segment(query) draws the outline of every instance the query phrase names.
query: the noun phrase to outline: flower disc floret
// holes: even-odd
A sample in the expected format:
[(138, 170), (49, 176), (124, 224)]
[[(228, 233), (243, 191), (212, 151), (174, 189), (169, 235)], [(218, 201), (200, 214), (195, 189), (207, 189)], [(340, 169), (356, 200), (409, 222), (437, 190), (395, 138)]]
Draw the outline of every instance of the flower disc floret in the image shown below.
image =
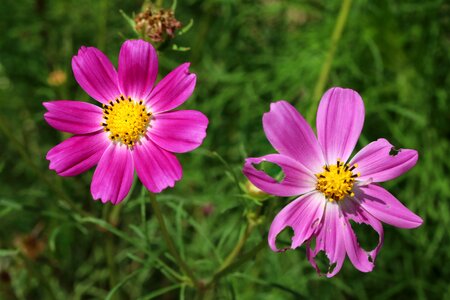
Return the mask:
[(151, 112), (148, 112), (146, 107), (142, 101), (137, 102), (130, 97), (126, 98), (122, 96), (110, 102), (106, 105), (103, 105), (103, 115), (104, 121), (102, 125), (105, 131), (110, 133), (109, 138), (113, 141), (125, 144), (129, 147), (133, 147), (146, 132), (152, 115)]
[(324, 194), (327, 200), (331, 202), (336, 201), (340, 201), (344, 200), (346, 196), (354, 197), (353, 188), (354, 183), (357, 176), (358, 178), (360, 174), (353, 174), (352, 171), (357, 167), (357, 163), (350, 167), (350, 165), (343, 163), (339, 160), (338, 160), (336, 165), (326, 165), (322, 168), (325, 170), (321, 173), (316, 174), (317, 180), (316, 189)]

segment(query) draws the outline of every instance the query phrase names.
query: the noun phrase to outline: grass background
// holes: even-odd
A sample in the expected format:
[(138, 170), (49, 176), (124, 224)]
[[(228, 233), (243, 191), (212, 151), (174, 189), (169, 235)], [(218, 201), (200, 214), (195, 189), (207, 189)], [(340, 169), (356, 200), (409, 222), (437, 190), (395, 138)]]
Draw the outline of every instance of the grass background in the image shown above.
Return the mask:
[[(136, 182), (130, 196), (123, 204), (115, 207), (92, 201), (89, 190), (92, 171), (77, 177), (61, 178), (49, 170), (45, 155), (50, 148), (68, 136), (50, 128), (43, 120), (43, 101), (61, 99), (92, 101), (75, 82), (70, 67), (71, 58), (83, 44), (99, 47), (115, 64), (123, 39), (136, 37), (118, 10), (131, 15), (141, 9), (141, 1), (35, 0), (4, 0), (0, 7), (0, 215), (0, 299), (168, 299), (194, 299), (197, 291), (176, 278), (179, 271), (168, 253), (142, 185)], [(385, 137), (398, 147), (418, 149), (420, 156), (418, 164), (412, 171), (383, 185), (424, 219), (424, 224), (413, 231), (385, 226), (385, 242), (372, 273), (359, 273), (347, 259), (339, 275), (332, 279), (320, 278), (306, 260), (304, 248), (282, 254), (273, 253), (266, 246), (251, 259), (221, 279), (205, 297), (216, 299), (450, 299), (450, 254), (449, 161), (450, 13), (449, 1), (382, 1), (354, 0), (325, 87), (342, 86), (358, 90), (365, 101), (367, 119), (357, 149), (375, 139)], [(192, 48), (188, 52), (173, 51), (169, 48), (160, 52), (160, 77), (184, 61), (190, 61), (198, 79), (195, 94), (182, 107), (203, 111), (210, 119), (208, 135), (202, 147), (192, 153), (179, 155), (184, 171), (183, 180), (159, 196), (169, 229), (181, 254), (203, 282), (208, 280), (235, 245), (247, 222), (247, 214), (258, 206), (243, 196), (231, 174), (235, 174), (241, 183), (245, 182), (241, 169), (244, 158), (273, 152), (262, 131), (261, 119), (272, 101), (284, 99), (295, 105), (303, 115), (315, 109), (314, 88), (328, 50), (341, 3), (337, 1), (213, 0), (185, 0), (178, 3), (176, 17), (186, 25), (192, 18), (195, 24), (186, 34), (175, 39), (175, 44)], [(288, 199), (269, 199), (259, 224), (246, 242), (244, 253), (265, 238), (273, 215), (287, 203)], [(59, 87), (51, 87), (47, 82), (48, 75), (58, 68), (67, 73), (67, 81)], [(372, 233), (362, 226), (357, 226), (358, 237), (366, 248), (374, 245)], [(212, 152), (218, 152), (228, 165), (224, 165)], [(286, 231), (280, 240), (289, 241)]]

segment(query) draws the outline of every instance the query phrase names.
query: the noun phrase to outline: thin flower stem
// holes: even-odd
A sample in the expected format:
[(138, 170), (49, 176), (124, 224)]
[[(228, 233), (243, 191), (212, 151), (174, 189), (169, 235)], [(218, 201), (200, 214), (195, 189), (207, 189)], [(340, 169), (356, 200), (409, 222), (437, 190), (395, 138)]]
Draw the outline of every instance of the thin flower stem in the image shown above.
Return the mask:
[[(116, 285), (117, 281), (117, 272), (116, 265), (114, 260), (116, 251), (114, 249), (114, 235), (110, 233), (103, 236), (104, 239), (106, 240), (104, 244), (105, 248), (106, 257), (106, 261), (108, 266), (109, 280), (109, 286), (112, 290)], [(106, 205), (103, 208), (103, 219), (106, 220), (111, 219), (112, 212), (113, 212), (110, 206)], [(111, 299), (115, 300), (118, 297), (114, 294)]]
[[(215, 282), (219, 278), (225, 274), (229, 272), (225, 270), (231, 270), (235, 267), (237, 262), (242, 263), (246, 261), (241, 259), (247, 255), (242, 256), (235, 262), (236, 258), (238, 257), (241, 252), (251, 233), (257, 225), (257, 220), (259, 216), (261, 211), (261, 207), (258, 208), (255, 214), (252, 218), (248, 218), (246, 228), (244, 232), (233, 249), (218, 269), (214, 274), (212, 280), (207, 284), (207, 288), (211, 287)], [(246, 259), (250, 259), (252, 256), (248, 254)], [(253, 248), (258, 250), (262, 249), (262, 245), (260, 249), (259, 247)], [(265, 243), (261, 240), (260, 244), (263, 245)], [(222, 273), (223, 275), (217, 275)]]
[(247, 223), (247, 225), (244, 233), (241, 237), (238, 242), (219, 268), (218, 271), (219, 272), (228, 267), (235, 259), (238, 256), (241, 251), (254, 227), (254, 223)]
[(153, 211), (156, 217), (161, 228), (162, 234), (169, 251), (176, 261), (179, 266), (183, 271), (190, 279), (192, 283), (196, 288), (200, 289), (200, 286), (193, 272), (183, 259), (181, 257), (176, 249), (175, 245), (168, 232), (159, 204), (156, 199), (156, 195), (150, 192), (149, 191), (149, 196)]
[(312, 99), (313, 101), (306, 119), (312, 124), (314, 121), (317, 103), (319, 102), (320, 98), (324, 91), (329, 75), (333, 61), (336, 51), (338, 45), (344, 28), (348, 18), (349, 12), (351, 8), (352, 0), (343, 0), (341, 6), (334, 30), (332, 34), (331, 40), (331, 44), (326, 56), (325, 60), (322, 66), (321, 71), (315, 86)]
[(256, 246), (249, 251), (242, 255), (241, 255), (239, 259), (232, 263), (215, 273), (211, 281), (207, 284), (206, 288), (210, 287), (222, 277), (229, 273), (233, 271), (247, 261), (255, 257), (259, 251), (263, 249), (266, 245), (266, 241), (265, 240), (261, 240)]

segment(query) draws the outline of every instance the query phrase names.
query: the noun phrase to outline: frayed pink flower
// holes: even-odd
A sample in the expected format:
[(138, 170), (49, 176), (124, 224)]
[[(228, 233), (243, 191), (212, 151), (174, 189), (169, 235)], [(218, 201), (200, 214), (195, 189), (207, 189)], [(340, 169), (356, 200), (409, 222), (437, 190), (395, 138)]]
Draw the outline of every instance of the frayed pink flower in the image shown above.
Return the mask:
[(72, 61), (72, 66), (75, 78), (81, 87), (93, 98), (103, 104), (103, 108), (84, 102), (62, 100), (42, 103), (48, 111), (44, 116), (46, 121), (55, 129), (74, 134), (74, 136), (57, 145), (48, 152), (47, 158), (50, 162), (50, 168), (62, 176), (74, 176), (86, 171), (96, 165), (91, 185), (91, 192), (94, 199), (117, 204), (122, 201), (129, 192), (132, 184), (135, 170), (142, 183), (152, 192), (157, 193), (168, 187), (172, 187), (182, 176), (182, 168), (174, 153), (182, 153), (191, 151), (199, 146), (205, 137), (208, 120), (201, 112), (193, 110), (170, 111), (186, 101), (192, 95), (196, 82), (196, 75), (189, 73), (189, 63), (180, 65), (154, 86), (158, 70), (157, 53), (151, 44), (141, 40), (129, 40), (122, 45), (119, 56), (118, 72), (102, 51), (92, 47), (82, 47)]
[[(350, 89), (332, 88), (325, 93), (320, 103), (317, 114), (317, 140), (312, 129), (294, 107), (285, 101), (281, 101), (271, 104), (271, 111), (263, 115), (263, 125), (266, 136), (272, 145), (279, 153), (246, 160), (243, 172), (253, 184), (265, 192), (278, 196), (301, 196), (282, 209), (272, 222), (268, 238), (269, 245), (273, 251), (285, 251), (276, 247), (276, 236), (288, 226), (294, 230), (290, 250), (306, 244), (307, 258), (320, 274), (314, 257), (323, 250), (331, 263), (326, 277), (331, 277), (339, 272), (347, 255), (354, 266), (363, 273), (372, 271), (376, 257), (382, 245), (384, 237), (382, 222), (401, 228), (414, 228), (422, 225), (422, 219), (410, 211), (386, 190), (377, 184), (397, 177), (409, 170), (416, 164), (418, 157), (417, 151), (403, 148), (395, 155), (390, 154), (393, 147), (386, 139), (380, 139), (369, 144), (348, 161), (362, 130), (364, 119), (364, 104), (358, 93)], [(380, 235), (378, 244), (372, 251), (366, 251), (360, 247), (349, 220), (370, 225)], [(279, 165), (285, 174), (280, 183), (252, 165), (267, 161)], [(311, 244), (315, 239), (315, 248), (311, 249)]]

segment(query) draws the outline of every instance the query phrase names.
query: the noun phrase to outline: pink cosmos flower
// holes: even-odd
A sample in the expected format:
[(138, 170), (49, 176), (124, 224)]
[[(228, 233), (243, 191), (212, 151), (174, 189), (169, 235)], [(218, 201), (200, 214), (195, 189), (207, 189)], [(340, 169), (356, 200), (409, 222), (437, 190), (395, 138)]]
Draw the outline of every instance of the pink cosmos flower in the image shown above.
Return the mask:
[[(332, 88), (326, 92), (321, 100), (317, 114), (317, 140), (312, 129), (294, 107), (285, 101), (281, 101), (271, 104), (271, 111), (263, 115), (263, 125), (266, 136), (272, 145), (279, 153), (246, 160), (243, 172), (253, 184), (265, 192), (278, 196), (300, 196), (282, 209), (272, 222), (268, 237), (269, 245), (273, 251), (285, 251), (276, 247), (276, 237), (285, 228), (289, 226), (294, 230), (290, 250), (306, 244), (307, 258), (320, 274), (314, 257), (323, 250), (331, 263), (326, 277), (331, 277), (339, 272), (347, 255), (354, 266), (363, 273), (372, 271), (376, 257), (382, 245), (384, 237), (381, 221), (400, 228), (414, 228), (422, 225), (422, 219), (410, 211), (386, 190), (377, 184), (397, 177), (406, 172), (416, 164), (418, 157), (417, 150), (401, 149), (395, 156), (390, 153), (393, 147), (386, 139), (379, 139), (366, 146), (348, 161), (360, 135), (364, 120), (364, 104), (358, 93), (350, 89)], [(360, 247), (349, 220), (370, 225), (379, 235), (378, 245), (372, 251), (366, 251)], [(260, 164), (263, 160), (279, 165), (285, 174), (280, 183), (262, 171), (255, 169), (253, 164)], [(315, 239), (315, 248), (310, 247)]]
[(72, 60), (72, 66), (75, 78), (81, 87), (93, 98), (103, 104), (103, 108), (84, 102), (62, 100), (42, 103), (48, 111), (44, 116), (46, 121), (54, 128), (74, 135), (51, 149), (46, 156), (50, 163), (50, 168), (62, 176), (74, 176), (86, 171), (96, 165), (91, 185), (91, 192), (94, 199), (117, 204), (122, 201), (129, 192), (132, 184), (135, 170), (142, 183), (152, 192), (157, 193), (168, 187), (172, 187), (182, 176), (182, 168), (174, 153), (182, 153), (190, 151), (198, 147), (205, 137), (208, 120), (200, 111), (186, 110), (171, 111), (186, 101), (192, 95), (196, 82), (196, 75), (189, 73), (189, 62), (180, 65), (154, 86), (158, 70), (157, 53), (151, 44), (141, 40), (129, 40), (122, 45), (119, 56), (118, 71), (102, 52), (92, 47), (81, 47), (78, 53)]

